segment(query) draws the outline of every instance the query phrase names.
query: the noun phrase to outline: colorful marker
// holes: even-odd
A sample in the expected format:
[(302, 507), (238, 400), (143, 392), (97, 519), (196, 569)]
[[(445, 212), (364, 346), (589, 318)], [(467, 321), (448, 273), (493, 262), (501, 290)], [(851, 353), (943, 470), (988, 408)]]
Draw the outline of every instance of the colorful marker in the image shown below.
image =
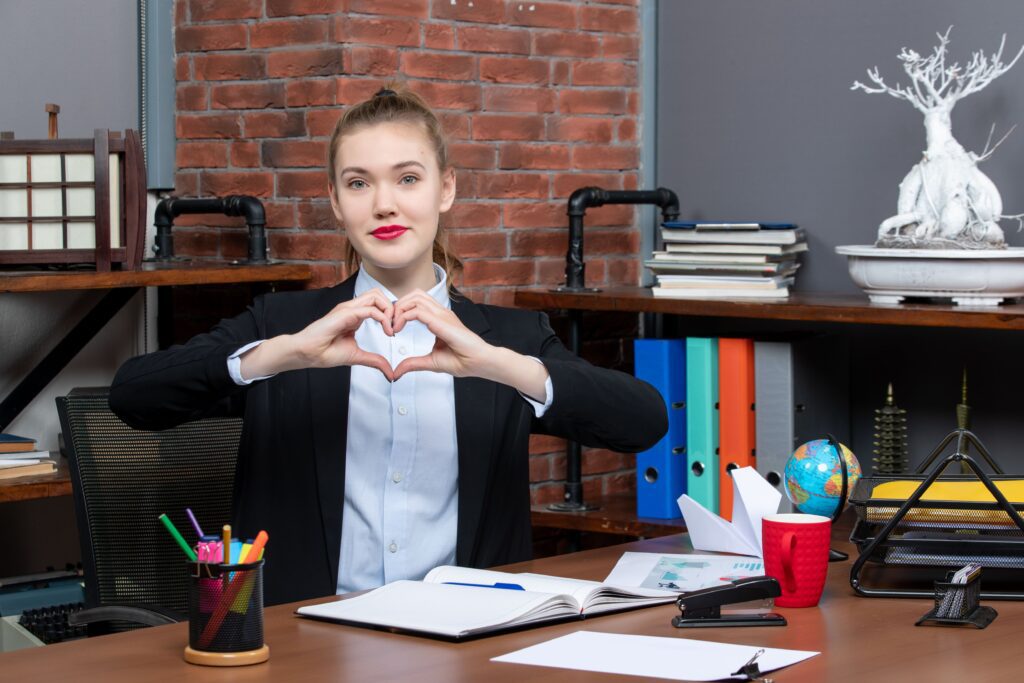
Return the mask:
[(187, 515), (198, 535), (200, 537), (204, 536), (202, 530), (190, 508), (185, 509)]
[(191, 562), (197, 562), (197, 555), (188, 544), (166, 514), (162, 514), (158, 517), (174, 539), (186, 554)]
[[(199, 638), (199, 647), (206, 648), (216, 636), (228, 612), (234, 604), (239, 593), (247, 582), (243, 580), (229, 580), (227, 587), (210, 619), (206, 624)], [(253, 561), (259, 556), (268, 540), (268, 534), (264, 531), (260, 531), (249, 550), (248, 555), (244, 558), (246, 562)], [(225, 524), (225, 533), (230, 537), (230, 526)]]
[(223, 562), (226, 566), (231, 564), (231, 524), (225, 524), (222, 530), (223, 538), (222, 542), (223, 554)]

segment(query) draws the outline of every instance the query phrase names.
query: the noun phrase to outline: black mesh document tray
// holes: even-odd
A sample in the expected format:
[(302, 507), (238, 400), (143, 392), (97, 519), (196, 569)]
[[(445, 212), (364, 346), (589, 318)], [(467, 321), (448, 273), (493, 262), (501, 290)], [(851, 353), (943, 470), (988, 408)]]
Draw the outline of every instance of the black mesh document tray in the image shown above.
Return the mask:
[[(972, 432), (960, 429), (948, 435), (923, 464), (921, 470), (935, 462), (928, 474), (902, 475), (898, 477), (864, 477), (857, 484), (849, 500), (858, 517), (850, 539), (861, 551), (851, 570), (851, 585), (859, 595), (891, 597), (933, 597), (933, 582), (950, 570), (974, 561), (985, 568), (986, 586), (980, 597), (984, 599), (1024, 599), (1024, 476), (1008, 476), (1002, 472)], [(966, 451), (972, 444), (996, 474), (986, 474)], [(955, 439), (955, 452), (936, 462), (937, 456)], [(967, 473), (959, 472), (962, 462)]]

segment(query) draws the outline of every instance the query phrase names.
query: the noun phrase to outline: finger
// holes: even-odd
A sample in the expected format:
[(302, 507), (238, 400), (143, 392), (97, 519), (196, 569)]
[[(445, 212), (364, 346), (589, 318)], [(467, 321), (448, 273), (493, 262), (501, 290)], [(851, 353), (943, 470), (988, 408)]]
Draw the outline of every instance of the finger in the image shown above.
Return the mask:
[(379, 309), (385, 314), (387, 320), (383, 325), (385, 331), (390, 337), (393, 333), (391, 321), (394, 316), (394, 305), (380, 290), (375, 288), (361, 295), (351, 301), (356, 302), (362, 305), (371, 305)]
[(404, 328), (406, 320), (410, 318), (405, 314), (409, 311), (414, 310), (424, 311), (431, 315), (433, 320), (440, 322), (454, 317), (450, 310), (440, 305), (432, 298), (428, 296), (425, 298), (416, 298), (408, 300), (400, 306), (396, 303), (395, 312), (395, 331), (397, 332)]
[(420, 356), (408, 358), (404, 360), (394, 369), (393, 373), (394, 381), (396, 381), (406, 374), (415, 371), (422, 371), (441, 372), (436, 365), (432, 355)]
[(441, 338), (445, 336), (447, 329), (444, 325), (443, 320), (435, 312), (423, 307), (415, 306), (417, 307), (407, 308), (396, 315), (396, 322), (395, 327), (396, 331), (400, 331), (409, 320), (416, 320), (423, 323), (436, 337)]
[(395, 305), (405, 308), (413, 306), (418, 304), (427, 306), (438, 311), (448, 310), (434, 298), (422, 290), (414, 290), (397, 301)]
[(353, 322), (360, 323), (367, 318), (371, 318), (379, 322), (387, 328), (390, 328), (391, 322), (388, 316), (378, 308), (370, 306), (346, 309), (349, 315), (353, 316)]
[(358, 349), (352, 356), (351, 361), (351, 365), (359, 365), (377, 369), (391, 382), (395, 381), (394, 373), (389, 362), (383, 356)]

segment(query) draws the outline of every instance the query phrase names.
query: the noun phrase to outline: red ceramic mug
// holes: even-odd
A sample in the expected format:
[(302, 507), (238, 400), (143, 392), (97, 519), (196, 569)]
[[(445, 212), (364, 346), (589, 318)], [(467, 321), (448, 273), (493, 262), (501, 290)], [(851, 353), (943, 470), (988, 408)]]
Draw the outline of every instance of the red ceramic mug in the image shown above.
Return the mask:
[(817, 605), (824, 588), (828, 565), (830, 543), (831, 521), (827, 517), (809, 514), (788, 513), (768, 515), (762, 518), (762, 546), (766, 575), (776, 578), (779, 582), (782, 593), (775, 601), (775, 605), (782, 607), (809, 607)]

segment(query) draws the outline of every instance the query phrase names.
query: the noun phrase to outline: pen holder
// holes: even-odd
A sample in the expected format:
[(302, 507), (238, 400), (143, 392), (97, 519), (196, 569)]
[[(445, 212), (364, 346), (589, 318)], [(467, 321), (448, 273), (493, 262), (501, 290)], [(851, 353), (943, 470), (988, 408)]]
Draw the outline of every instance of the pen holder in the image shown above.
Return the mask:
[(982, 630), (997, 617), (996, 609), (979, 605), (980, 587), (980, 571), (974, 578), (963, 584), (949, 582), (954, 573), (947, 573), (947, 581), (935, 581), (934, 607), (917, 621), (915, 625), (927, 623), (958, 625), (970, 624)]
[(269, 647), (263, 642), (263, 602), (262, 577), (263, 559), (254, 563), (230, 565), (200, 563), (189, 563), (190, 575), (188, 598), (189, 644), (185, 649), (184, 658), (190, 663), (211, 666), (235, 666), (261, 663), (269, 659)]

